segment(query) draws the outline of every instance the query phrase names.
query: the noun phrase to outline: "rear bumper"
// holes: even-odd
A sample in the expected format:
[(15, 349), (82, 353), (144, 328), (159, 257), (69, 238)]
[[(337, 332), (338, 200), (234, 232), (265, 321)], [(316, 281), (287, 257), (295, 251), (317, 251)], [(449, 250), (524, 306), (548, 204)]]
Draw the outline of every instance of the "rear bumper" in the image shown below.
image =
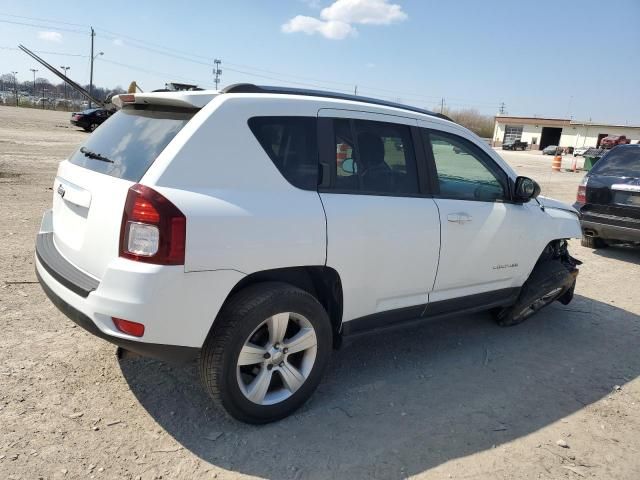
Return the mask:
[(581, 225), (584, 236), (593, 236), (611, 240), (617, 240), (631, 242), (640, 242), (640, 230), (626, 227), (600, 223), (587, 220), (581, 220)]
[(156, 358), (165, 361), (182, 363), (192, 361), (198, 357), (200, 350), (199, 348), (147, 343), (112, 336), (105, 333), (87, 316), (72, 306), (55, 293), (42, 278), (36, 268), (36, 275), (44, 292), (54, 305), (73, 322), (90, 333), (98, 337), (125, 349), (146, 357)]
[[(35, 264), (37, 276), (46, 294), (57, 307), (76, 323), (95, 335), (139, 354), (165, 360), (186, 360), (196, 357), (203, 344), (220, 309), (233, 287), (244, 277), (242, 273), (232, 270), (207, 271), (185, 273), (183, 266), (163, 266), (136, 262), (117, 257), (112, 259), (99, 279), (84, 272), (60, 254), (55, 244), (55, 237), (52, 233), (51, 210), (45, 214), (36, 242)], [(113, 322), (114, 317), (141, 323), (146, 326), (143, 337), (134, 337), (117, 330)]]
[(573, 206), (579, 213), (581, 228), (584, 236), (588, 236), (599, 237), (604, 239), (625, 241), (628, 242), (640, 242), (640, 228), (633, 228), (640, 224), (637, 220), (611, 215), (598, 215), (593, 213), (587, 209), (583, 210), (585, 204), (576, 202)]

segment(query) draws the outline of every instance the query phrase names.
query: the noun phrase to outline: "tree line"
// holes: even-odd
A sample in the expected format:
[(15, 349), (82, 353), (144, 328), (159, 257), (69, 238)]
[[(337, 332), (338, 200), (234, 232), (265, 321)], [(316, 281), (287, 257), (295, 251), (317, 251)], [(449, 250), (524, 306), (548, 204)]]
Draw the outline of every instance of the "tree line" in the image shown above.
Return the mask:
[[(16, 80), (11, 73), (0, 74), (0, 91), (12, 95), (17, 91), (19, 97), (30, 96), (41, 98), (65, 98), (65, 82), (53, 83), (42, 77), (36, 77), (35, 82), (35, 90), (33, 78), (30, 80)], [(92, 89), (93, 95), (96, 99), (102, 100), (111, 94), (125, 93), (125, 90), (118, 86), (114, 88), (105, 88), (94, 85)], [(68, 85), (66, 87), (66, 99), (73, 100), (81, 101), (86, 99), (81, 94)], [(90, 85), (80, 85), (88, 91)]]
[[(494, 116), (485, 115), (473, 108), (456, 110), (445, 107), (442, 111), (442, 113), (450, 118), (455, 122), (469, 129), (482, 138), (490, 138), (493, 136), (494, 126)], [(440, 112), (440, 106), (436, 106), (431, 110), (435, 112)]]

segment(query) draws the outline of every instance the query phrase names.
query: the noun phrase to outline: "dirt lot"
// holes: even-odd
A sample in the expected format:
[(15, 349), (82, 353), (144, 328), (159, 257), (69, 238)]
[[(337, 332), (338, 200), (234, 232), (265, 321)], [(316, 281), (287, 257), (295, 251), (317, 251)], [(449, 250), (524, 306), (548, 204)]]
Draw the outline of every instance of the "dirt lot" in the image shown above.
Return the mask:
[[(57, 312), (34, 281), (33, 246), (42, 212), (50, 206), (56, 164), (71, 152), (87, 135), (70, 127), (66, 113), (0, 107), (0, 320), (0, 479), (77, 478), (117, 479), (234, 478), (249, 476), (264, 478), (449, 478), (498, 479), (561, 478), (640, 479), (640, 250), (618, 247), (593, 252), (573, 242), (572, 253), (584, 261), (574, 302), (567, 306), (556, 304), (522, 326), (507, 329), (497, 328), (487, 313), (428, 323), (418, 328), (363, 338), (336, 353), (319, 391), (299, 413), (276, 424), (256, 428), (236, 423), (211, 406), (199, 384), (193, 365), (175, 366), (144, 359), (117, 360), (114, 346), (90, 336)], [(550, 172), (550, 157), (516, 152), (504, 155), (518, 171), (540, 180), (544, 193), (572, 202), (581, 174)]]

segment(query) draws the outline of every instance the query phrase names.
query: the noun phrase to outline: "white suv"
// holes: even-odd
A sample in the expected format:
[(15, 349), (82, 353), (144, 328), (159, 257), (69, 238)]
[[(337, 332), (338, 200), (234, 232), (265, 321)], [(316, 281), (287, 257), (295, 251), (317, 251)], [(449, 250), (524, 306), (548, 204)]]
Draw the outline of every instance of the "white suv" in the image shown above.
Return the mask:
[(318, 385), (331, 352), (346, 336), (411, 320), (491, 309), (501, 325), (514, 325), (554, 300), (571, 301), (578, 264), (567, 252), (566, 239), (582, 237), (576, 210), (567, 205), (540, 197), (537, 183), (518, 175), (476, 135), (439, 114), (374, 99), (312, 91), (241, 84), (219, 91), (164, 92), (120, 95), (113, 102), (121, 108), (60, 165), (54, 185), (53, 208), (45, 213), (36, 246), (36, 272), (47, 295), (66, 315), (93, 334), (135, 353), (170, 360), (198, 359), (204, 388), (235, 418), (256, 424), (283, 418), (304, 403)]

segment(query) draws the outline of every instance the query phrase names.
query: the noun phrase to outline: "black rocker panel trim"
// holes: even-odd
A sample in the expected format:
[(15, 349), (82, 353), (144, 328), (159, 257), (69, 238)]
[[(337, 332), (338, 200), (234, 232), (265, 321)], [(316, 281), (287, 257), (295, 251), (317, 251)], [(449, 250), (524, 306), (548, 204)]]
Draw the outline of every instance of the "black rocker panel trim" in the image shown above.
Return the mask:
[(395, 327), (407, 323), (412, 323), (423, 320), (453, 316), (468, 313), (472, 313), (498, 307), (511, 306), (517, 299), (520, 289), (516, 287), (503, 289), (472, 295), (404, 308), (387, 311), (365, 316), (343, 323), (342, 330), (342, 335), (347, 336), (365, 333), (375, 330)]

